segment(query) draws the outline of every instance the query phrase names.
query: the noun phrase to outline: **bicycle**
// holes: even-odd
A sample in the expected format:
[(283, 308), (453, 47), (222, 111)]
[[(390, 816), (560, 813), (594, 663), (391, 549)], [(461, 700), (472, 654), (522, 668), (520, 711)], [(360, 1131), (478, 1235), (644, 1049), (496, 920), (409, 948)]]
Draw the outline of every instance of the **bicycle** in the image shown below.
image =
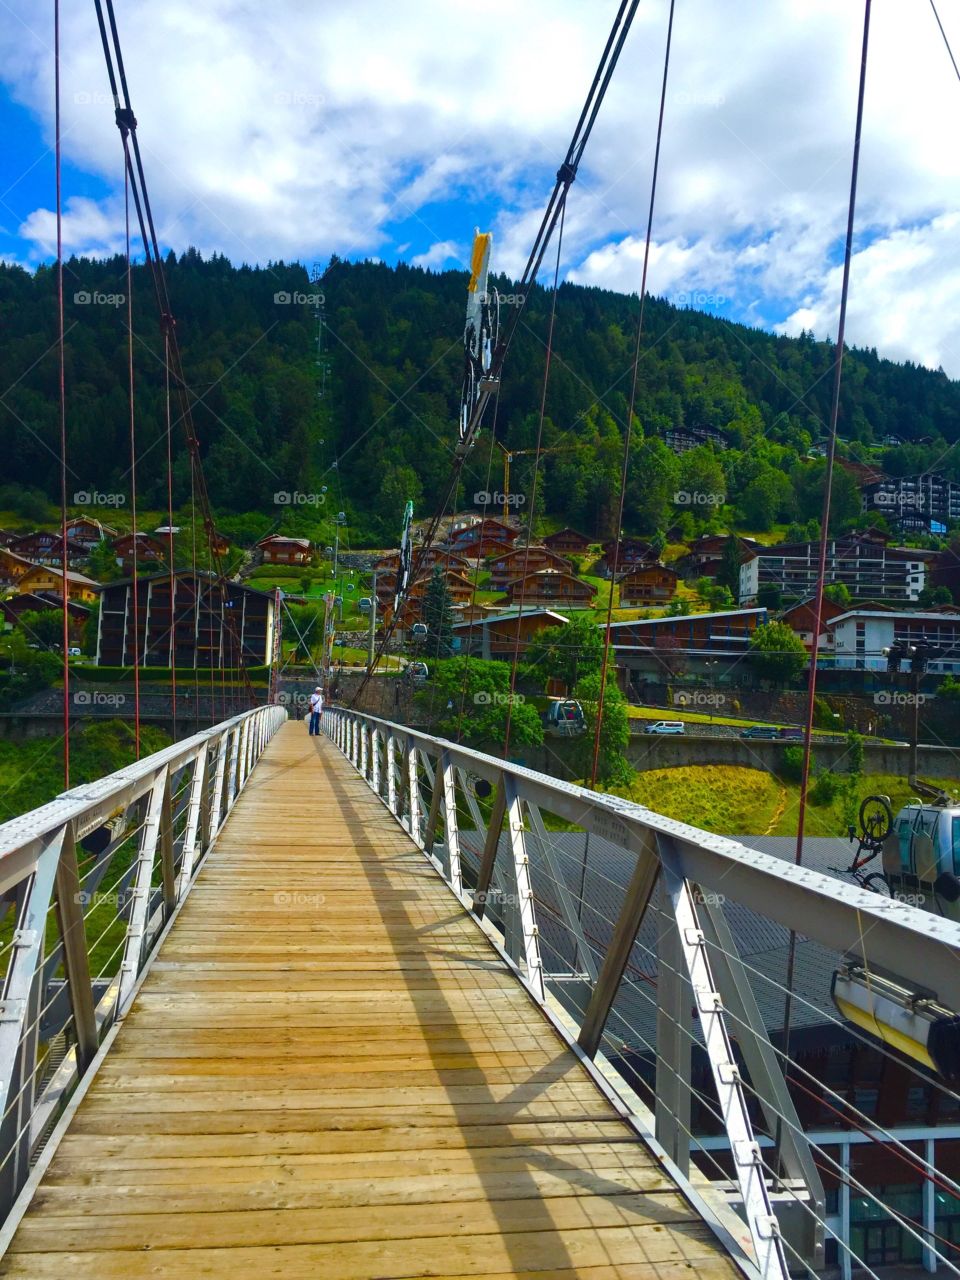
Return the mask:
[(865, 872), (864, 868), (882, 852), (883, 844), (893, 828), (893, 813), (889, 798), (881, 795), (866, 796), (861, 804), (858, 815), (860, 830), (859, 837), (853, 825), (848, 828), (849, 840), (858, 839), (857, 848), (851, 865), (845, 868), (835, 867), (829, 868), (833, 873), (852, 876), (861, 887), (886, 896), (891, 896), (891, 888), (884, 873), (875, 871)]

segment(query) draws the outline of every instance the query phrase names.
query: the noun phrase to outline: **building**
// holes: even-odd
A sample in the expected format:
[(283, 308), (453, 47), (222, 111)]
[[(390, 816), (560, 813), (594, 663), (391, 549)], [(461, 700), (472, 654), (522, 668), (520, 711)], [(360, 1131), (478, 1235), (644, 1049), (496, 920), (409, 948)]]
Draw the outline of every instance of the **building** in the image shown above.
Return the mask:
[(960, 674), (960, 612), (910, 611), (851, 609), (830, 620), (828, 627), (833, 639), (836, 667), (848, 669), (886, 671), (887, 661), (884, 651), (897, 642), (916, 644), (919, 640), (935, 648), (939, 656), (929, 658), (928, 669), (933, 674)]
[(582, 555), (588, 552), (590, 545), (590, 540), (587, 536), (572, 528), (565, 528), (543, 538), (543, 544), (550, 550), (560, 555)]
[(87, 516), (78, 516), (67, 521), (66, 526), (68, 537), (85, 548), (88, 553), (102, 541), (109, 541), (117, 536), (117, 530), (110, 527), (95, 518)]
[[(813, 650), (813, 634), (816, 624), (814, 597), (809, 597), (785, 610), (781, 615), (780, 620), (787, 624), (802, 641), (809, 652)], [(824, 595), (822, 602), (818, 651), (830, 653), (833, 649), (833, 636), (828, 624), (847, 610)]]
[(618, 579), (620, 607), (666, 602), (672, 600), (676, 594), (679, 575), (676, 570), (658, 562), (650, 564), (641, 564), (635, 566)]
[(768, 611), (761, 607), (611, 623), (610, 634), (617, 665), (627, 673), (629, 679), (641, 676), (663, 677), (688, 673), (704, 675), (717, 682), (730, 682), (741, 659), (748, 653), (752, 636), (757, 627), (768, 621)]
[(945, 533), (949, 525), (960, 522), (960, 484), (939, 474), (925, 473), (897, 478), (884, 477), (861, 487), (862, 508), (865, 513), (883, 515), (891, 525), (902, 531)]
[(447, 541), (446, 548), (470, 560), (503, 554), (512, 549), (519, 535), (518, 530), (503, 522), (491, 517), (487, 517), (452, 532)]
[[(62, 599), (63, 591), (63, 572), (54, 566), (34, 565), (18, 579), (16, 586), (18, 594), (36, 594), (49, 593)], [(67, 571), (67, 599), (85, 604), (95, 603), (99, 589), (99, 583), (77, 572)]]
[(706, 444), (711, 444), (719, 450), (729, 449), (729, 439), (726, 433), (716, 428), (708, 426), (674, 426), (666, 428), (663, 432), (663, 439), (668, 448), (678, 454)]
[(489, 561), (490, 576), (490, 588), (494, 590), (504, 590), (510, 582), (523, 574), (551, 570), (567, 573), (573, 573), (573, 566), (570, 561), (544, 546), (516, 547), (510, 552)]
[[(8, 627), (18, 624), (23, 614), (33, 612), (60, 611), (63, 607), (62, 598), (49, 594), (23, 593), (0, 603), (0, 613)], [(68, 599), (67, 612), (70, 624), (69, 629), (72, 638), (78, 637), (89, 617), (92, 611), (86, 606)]]
[(554, 605), (561, 604), (569, 608), (590, 608), (597, 593), (596, 588), (571, 574), (554, 570), (543, 570), (520, 577), (508, 583), (505, 589), (507, 602), (511, 604), (543, 604)]
[(35, 567), (32, 562), (12, 552), (7, 547), (0, 547), (0, 589), (9, 589), (15, 587), (18, 582), (31, 568)]
[(699, 537), (691, 543), (687, 553), (678, 563), (685, 575), (694, 578), (706, 577), (715, 579), (721, 568), (724, 554), (730, 541), (735, 540), (741, 562), (752, 552), (765, 546), (751, 539), (729, 534), (707, 534)]
[[(850, 534), (830, 540), (827, 547), (825, 580), (827, 584), (843, 583), (854, 598), (874, 600), (916, 601), (924, 587), (928, 563), (935, 558), (935, 553), (913, 549), (887, 546), (881, 537), (872, 531), (865, 534)], [(742, 605), (756, 601), (759, 589), (765, 585), (776, 586), (785, 602), (805, 599), (814, 593), (819, 573), (820, 541), (811, 541), (754, 548), (741, 565), (739, 598)]]
[(649, 561), (657, 562), (658, 557), (651, 544), (645, 540), (633, 537), (620, 539), (619, 543), (615, 540), (608, 540), (602, 544), (601, 570), (607, 577), (612, 573), (615, 561), (618, 574), (637, 564)]
[(263, 564), (306, 566), (310, 564), (312, 559), (310, 539), (290, 537), (274, 534), (261, 539), (256, 545), (260, 550)]
[(174, 596), (171, 602), (171, 579), (168, 573), (139, 576), (135, 588), (132, 577), (104, 585), (100, 590), (101, 605), (98, 623), (97, 665), (133, 667), (137, 653), (141, 666), (196, 668), (262, 665), (271, 663), (274, 621), (274, 595), (234, 582), (223, 583), (211, 573), (178, 570), (173, 577)]
[(167, 546), (158, 538), (139, 530), (135, 535), (131, 533), (123, 534), (113, 539), (111, 544), (119, 566), (128, 571), (132, 570), (136, 561), (137, 567), (144, 564), (148, 570), (161, 566), (165, 566), (167, 562)]
[[(33, 563), (61, 567), (63, 555), (62, 531), (55, 532), (42, 530), (17, 537), (8, 546), (9, 551), (28, 560)], [(68, 535), (66, 549), (68, 568), (73, 568), (86, 560), (89, 551), (84, 544)]]
[(522, 654), (539, 633), (549, 627), (567, 624), (568, 619), (561, 614), (545, 608), (540, 609), (508, 610), (485, 617), (456, 623), (452, 632), (460, 641), (460, 652), (488, 659), (512, 659), (516, 650)]
[[(464, 571), (470, 568), (469, 562), (465, 557), (450, 551), (432, 546), (420, 555), (419, 549), (414, 548), (411, 559), (411, 567), (415, 564), (419, 564), (420, 569), (425, 572), (431, 570), (435, 565), (439, 564), (446, 568)], [(376, 560), (372, 567), (378, 574), (382, 571), (396, 571), (399, 567), (400, 559), (399, 550), (387, 554)]]
[(960, 540), (955, 538), (948, 547), (937, 554), (930, 564), (929, 585), (934, 588), (944, 586), (950, 591), (955, 603), (960, 603)]

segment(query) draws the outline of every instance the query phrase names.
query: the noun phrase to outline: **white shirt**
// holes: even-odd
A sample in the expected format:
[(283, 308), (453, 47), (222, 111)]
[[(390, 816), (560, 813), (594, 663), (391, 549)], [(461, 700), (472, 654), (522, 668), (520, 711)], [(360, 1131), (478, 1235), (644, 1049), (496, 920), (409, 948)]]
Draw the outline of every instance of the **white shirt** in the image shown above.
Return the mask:
[(314, 692), (311, 696), (309, 703), (311, 712), (320, 712), (323, 708), (323, 694)]

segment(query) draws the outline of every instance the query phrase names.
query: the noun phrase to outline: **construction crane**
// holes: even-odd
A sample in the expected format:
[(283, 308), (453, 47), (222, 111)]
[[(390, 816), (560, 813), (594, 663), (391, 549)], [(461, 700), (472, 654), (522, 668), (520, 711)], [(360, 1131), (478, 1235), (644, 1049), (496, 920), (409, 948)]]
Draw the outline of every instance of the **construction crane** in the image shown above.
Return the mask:
[[(502, 515), (505, 522), (509, 514), (510, 482), (510, 466), (514, 458), (537, 453), (537, 449), (509, 449), (498, 440), (494, 441), (504, 456), (503, 488), (500, 496), (502, 500)], [(568, 451), (576, 447), (572, 444), (548, 447), (540, 450), (540, 454)]]

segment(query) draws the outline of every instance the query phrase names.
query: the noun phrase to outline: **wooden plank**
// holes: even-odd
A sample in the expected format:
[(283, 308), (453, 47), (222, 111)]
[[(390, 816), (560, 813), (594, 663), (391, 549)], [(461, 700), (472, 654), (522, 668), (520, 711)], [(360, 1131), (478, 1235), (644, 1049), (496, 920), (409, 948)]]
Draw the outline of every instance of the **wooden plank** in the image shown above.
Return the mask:
[(508, 971), (483, 934), (437, 878), (429, 864), (325, 739), (308, 741), (293, 723), (275, 736), (235, 808), (44, 1178), (0, 1266), (0, 1276), (134, 1278), (332, 1277), (341, 1280), (442, 1276), (673, 1280), (725, 1280), (735, 1272), (716, 1241)]

